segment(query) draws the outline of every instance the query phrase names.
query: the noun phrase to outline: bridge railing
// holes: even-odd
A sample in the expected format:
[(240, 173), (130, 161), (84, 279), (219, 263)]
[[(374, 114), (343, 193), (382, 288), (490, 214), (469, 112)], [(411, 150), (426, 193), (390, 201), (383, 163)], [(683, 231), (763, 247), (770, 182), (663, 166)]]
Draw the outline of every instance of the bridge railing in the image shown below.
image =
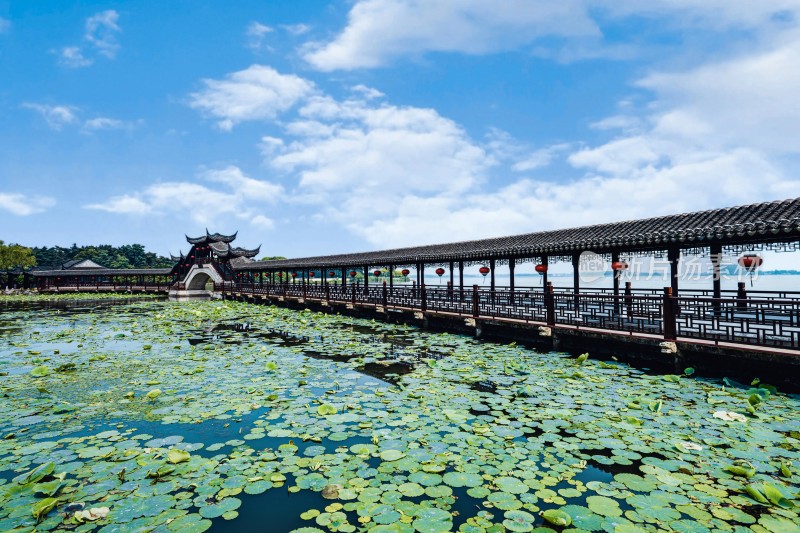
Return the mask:
[(800, 298), (763, 297), (755, 298), (738, 292), (721, 298), (682, 294), (676, 297), (662, 290), (658, 293), (634, 294), (630, 292), (616, 295), (604, 291), (575, 293), (555, 290), (502, 289), (433, 287), (404, 285), (395, 287), (327, 284), (313, 283), (276, 285), (240, 284), (234, 289), (239, 292), (309, 299), (366, 306), (437, 312), (477, 318), (500, 319), (579, 329), (604, 330), (644, 335), (668, 340), (683, 339), (800, 349)]
[(56, 282), (46, 285), (39, 286), (38, 289), (43, 291), (96, 292), (134, 291), (139, 292), (167, 292), (172, 286), (172, 282), (129, 282), (129, 283), (110, 281), (101, 281), (79, 280), (73, 281), (68, 280), (60, 282)]

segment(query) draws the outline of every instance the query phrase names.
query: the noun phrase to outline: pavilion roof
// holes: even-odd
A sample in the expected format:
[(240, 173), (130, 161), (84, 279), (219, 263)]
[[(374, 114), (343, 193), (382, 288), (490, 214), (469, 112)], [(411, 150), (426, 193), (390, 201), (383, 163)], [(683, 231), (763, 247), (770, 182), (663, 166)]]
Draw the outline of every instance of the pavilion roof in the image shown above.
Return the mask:
[(192, 237), (186, 236), (187, 242), (194, 245), (199, 244), (207, 244), (220, 242), (227, 243), (233, 242), (236, 238), (238, 231), (231, 235), (226, 235), (218, 233), (210, 234), (206, 228), (206, 235), (198, 237)]
[(569, 255), (591, 250), (598, 253), (661, 250), (673, 246), (688, 248), (707, 246), (711, 244), (732, 245), (800, 241), (800, 198), (673, 215), (501, 237), (432, 245), (366, 252), (270, 261), (257, 261), (233, 268), (245, 270), (266, 270), (368, 265), (399, 265), (456, 261), (473, 261), (510, 258)]

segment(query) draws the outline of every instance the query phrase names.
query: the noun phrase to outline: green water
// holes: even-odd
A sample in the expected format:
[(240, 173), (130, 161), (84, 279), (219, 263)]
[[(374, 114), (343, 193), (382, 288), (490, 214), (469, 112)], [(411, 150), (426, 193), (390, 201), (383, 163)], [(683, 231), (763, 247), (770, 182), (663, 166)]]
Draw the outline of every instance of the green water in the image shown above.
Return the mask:
[(231, 302), (85, 301), (46, 303), (35, 300), (0, 304), (0, 531), (280, 531), (464, 532), (503, 531), (798, 531), (800, 460), (800, 399), (756, 382), (747, 385), (683, 376), (651, 375), (622, 364), (477, 341), (457, 335), (425, 333), (410, 327)]

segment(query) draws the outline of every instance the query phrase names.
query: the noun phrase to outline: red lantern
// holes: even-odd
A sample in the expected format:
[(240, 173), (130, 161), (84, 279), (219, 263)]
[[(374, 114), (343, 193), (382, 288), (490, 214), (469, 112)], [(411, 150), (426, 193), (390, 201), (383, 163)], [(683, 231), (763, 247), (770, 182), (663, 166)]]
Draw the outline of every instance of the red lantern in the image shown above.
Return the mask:
[(283, 272), (278, 272), (277, 275), (278, 278), (282, 278), (283, 276)]
[(440, 277), (445, 273), (445, 269), (444, 269), (440, 267), (435, 270), (435, 273)]
[(401, 272), (403, 276), (408, 276), (410, 272), (410, 270), (408, 269), (403, 269)]
[(349, 274), (350, 274), (351, 277), (356, 277), (357, 273), (355, 270), (351, 270)]
[(548, 268), (548, 266), (543, 264), (538, 264), (535, 266), (535, 270), (538, 274), (543, 275), (547, 272)]
[(298, 274), (296, 273), (298, 272), (292, 272), (291, 276), (294, 278), (296, 278)]
[(611, 266), (613, 271), (623, 271), (628, 269), (628, 265), (626, 262), (622, 261), (614, 261)]
[(375, 270), (373, 273), (374, 276), (376, 277), (380, 277), (382, 273), (380, 270)]
[(316, 272), (312, 271), (310, 272), (309, 273), (309, 277), (311, 278), (315, 277), (315, 273)]
[(329, 273), (329, 277), (333, 278), (334, 276), (335, 278), (335, 273), (334, 271), (330, 271)]
[(747, 271), (752, 273), (756, 269), (760, 267), (763, 263), (763, 258), (754, 253), (749, 253), (744, 255), (738, 259), (738, 264)]
[(481, 274), (485, 277), (490, 271), (489, 267), (483, 266), (479, 269), (480, 274)]

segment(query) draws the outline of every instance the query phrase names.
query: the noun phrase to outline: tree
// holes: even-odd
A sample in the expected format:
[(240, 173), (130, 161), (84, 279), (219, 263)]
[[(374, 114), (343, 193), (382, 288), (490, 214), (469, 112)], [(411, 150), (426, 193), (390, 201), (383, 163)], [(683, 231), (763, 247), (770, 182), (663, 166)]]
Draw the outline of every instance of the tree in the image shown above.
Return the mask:
[(36, 265), (36, 259), (31, 249), (17, 244), (6, 245), (0, 239), (0, 270), (6, 271), (7, 277), (7, 283), (10, 284), (11, 280), (11, 271), (18, 268), (22, 270), (30, 268)]
[(260, 259), (260, 261), (282, 260), (288, 259), (286, 257), (280, 256), (265, 256)]

